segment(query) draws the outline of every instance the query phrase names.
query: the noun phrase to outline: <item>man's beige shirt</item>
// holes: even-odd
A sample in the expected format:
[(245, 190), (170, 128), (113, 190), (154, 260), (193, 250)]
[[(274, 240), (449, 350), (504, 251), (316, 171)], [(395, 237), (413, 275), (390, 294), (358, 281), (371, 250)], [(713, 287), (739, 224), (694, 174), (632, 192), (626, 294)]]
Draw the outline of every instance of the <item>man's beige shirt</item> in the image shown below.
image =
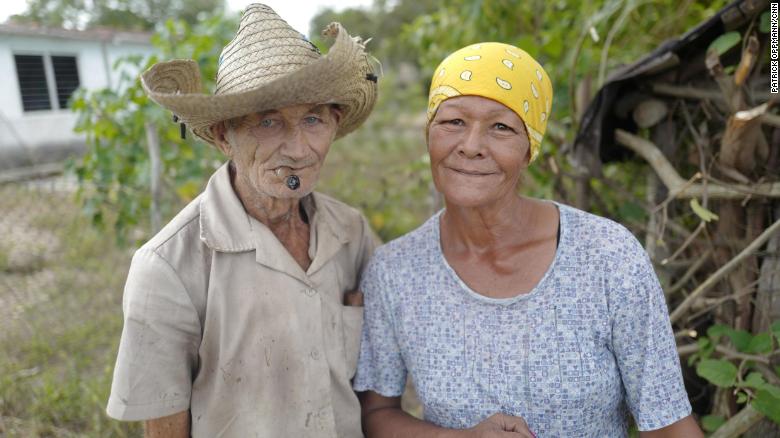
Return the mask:
[(362, 323), (362, 307), (343, 306), (343, 293), (357, 289), (360, 273), (376, 245), (375, 236), (359, 211), (317, 192), (303, 202), (310, 219), (310, 266), (305, 273), (269, 229), (247, 214), (231, 187), (227, 164), (212, 176), (205, 190), (134, 255), (124, 293), (123, 308), (125, 320), (107, 412), (112, 417), (124, 420), (146, 420), (191, 409), (192, 437), (361, 437), (360, 406), (349, 382), (355, 373)]

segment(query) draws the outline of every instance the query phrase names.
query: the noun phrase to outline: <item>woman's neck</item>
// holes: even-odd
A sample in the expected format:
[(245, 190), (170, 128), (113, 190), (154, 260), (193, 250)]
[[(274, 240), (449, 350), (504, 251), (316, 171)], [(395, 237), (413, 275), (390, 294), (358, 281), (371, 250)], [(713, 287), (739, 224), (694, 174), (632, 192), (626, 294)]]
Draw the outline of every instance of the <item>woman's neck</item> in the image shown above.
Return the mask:
[(479, 252), (491, 250), (507, 245), (516, 245), (524, 236), (523, 230), (528, 228), (533, 221), (536, 214), (531, 205), (532, 201), (513, 194), (507, 199), (492, 204), (476, 207), (462, 207), (447, 203), (445, 211), (441, 219), (441, 232), (444, 238), (441, 240), (460, 247), (451, 249), (474, 251)]

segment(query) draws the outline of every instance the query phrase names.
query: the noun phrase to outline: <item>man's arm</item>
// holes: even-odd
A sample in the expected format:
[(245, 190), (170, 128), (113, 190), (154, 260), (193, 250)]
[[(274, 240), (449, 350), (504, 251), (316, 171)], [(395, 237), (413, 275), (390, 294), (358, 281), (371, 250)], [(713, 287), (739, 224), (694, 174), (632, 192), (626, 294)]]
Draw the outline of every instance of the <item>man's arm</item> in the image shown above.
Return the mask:
[(412, 416), (401, 410), (401, 397), (385, 397), (372, 391), (357, 393), (361, 402), (363, 427), (367, 438), (470, 438), (535, 438), (522, 418), (500, 414), (496, 414), (486, 419), (471, 429), (460, 430), (441, 428)]
[(183, 411), (183, 412), (160, 418), (145, 421), (144, 434), (145, 438), (190, 438), (190, 411)]
[(698, 425), (692, 416), (688, 416), (668, 426), (656, 430), (639, 432), (640, 438), (702, 438), (703, 435)]

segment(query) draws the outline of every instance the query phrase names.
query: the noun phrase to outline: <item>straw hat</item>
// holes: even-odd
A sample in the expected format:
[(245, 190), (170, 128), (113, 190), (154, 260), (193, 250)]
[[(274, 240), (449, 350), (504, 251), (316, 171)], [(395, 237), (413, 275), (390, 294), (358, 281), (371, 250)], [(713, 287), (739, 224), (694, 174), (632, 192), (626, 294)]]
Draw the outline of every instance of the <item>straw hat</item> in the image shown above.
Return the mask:
[(377, 94), (377, 78), (369, 63), (361, 39), (350, 37), (340, 24), (334, 22), (323, 31), (323, 35), (336, 37), (327, 55), (321, 55), (318, 49), (301, 34), (293, 29), (267, 5), (253, 4), (247, 7), (241, 19), (237, 34), (220, 55), (214, 95), (202, 93), (199, 66), (194, 60), (174, 60), (156, 64), (142, 74), (142, 85), (152, 100), (170, 110), (198, 136), (210, 143), (214, 143), (210, 129), (214, 123), (256, 112), (306, 103), (338, 103), (343, 113), (336, 137), (344, 136), (362, 124), (373, 108)]

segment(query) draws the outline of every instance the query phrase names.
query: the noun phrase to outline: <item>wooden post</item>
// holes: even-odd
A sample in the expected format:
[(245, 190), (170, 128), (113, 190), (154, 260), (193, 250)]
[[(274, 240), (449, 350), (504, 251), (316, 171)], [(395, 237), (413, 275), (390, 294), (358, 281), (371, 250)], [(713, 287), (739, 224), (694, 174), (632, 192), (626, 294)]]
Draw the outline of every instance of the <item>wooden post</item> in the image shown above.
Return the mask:
[(152, 232), (154, 235), (161, 229), (160, 195), (161, 163), (159, 133), (154, 123), (147, 121), (145, 127), (150, 159), (150, 183), (151, 195), (150, 216)]

